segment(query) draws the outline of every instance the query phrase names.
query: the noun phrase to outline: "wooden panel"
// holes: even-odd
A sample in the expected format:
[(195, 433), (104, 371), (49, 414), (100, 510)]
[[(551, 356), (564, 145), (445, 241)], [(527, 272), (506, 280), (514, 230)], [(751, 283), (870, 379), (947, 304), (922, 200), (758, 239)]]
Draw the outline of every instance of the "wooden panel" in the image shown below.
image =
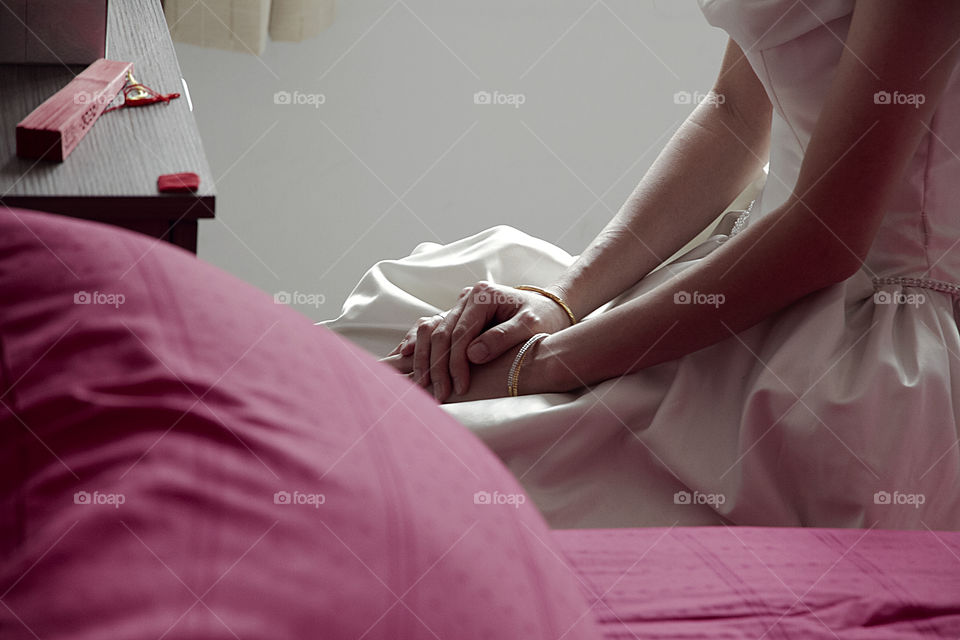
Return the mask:
[[(15, 125), (52, 94), (67, 84), (83, 67), (0, 65), (0, 203), (107, 221), (147, 219), (170, 221), (213, 217), (215, 205), (213, 177), (204, 154), (196, 124), (185, 96), (164, 104), (105, 113), (64, 163), (19, 159), (15, 154)], [(109, 4), (107, 58), (133, 62), (136, 79), (162, 93), (183, 92), (181, 73), (158, 0), (112, 0)], [(160, 174), (193, 171), (202, 178), (198, 194), (158, 194), (155, 181)]]

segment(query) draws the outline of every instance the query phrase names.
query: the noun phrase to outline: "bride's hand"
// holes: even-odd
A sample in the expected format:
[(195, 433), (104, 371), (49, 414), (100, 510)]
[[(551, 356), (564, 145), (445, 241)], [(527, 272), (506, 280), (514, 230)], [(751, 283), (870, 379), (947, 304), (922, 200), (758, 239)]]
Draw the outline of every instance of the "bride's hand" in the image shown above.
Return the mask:
[(452, 394), (466, 398), (471, 390), (471, 365), (491, 363), (538, 332), (552, 333), (569, 326), (569, 320), (563, 309), (553, 301), (539, 294), (485, 282), (481, 282), (462, 291), (455, 306), (445, 314), (421, 318), (385, 360), (396, 367), (407, 357), (411, 357), (411, 380), (425, 388), (431, 388), (436, 399), (443, 403)]
[[(453, 403), (508, 396), (507, 381), (508, 373), (520, 346), (515, 346), (488, 364), (471, 366), (471, 385), (465, 394), (452, 393), (443, 401)], [(546, 382), (536, 369), (531, 359), (522, 369), (520, 392), (523, 394), (544, 392), (548, 390)], [(404, 356), (399, 353), (395, 353), (381, 360), (393, 366), (402, 373), (413, 379), (413, 355)]]

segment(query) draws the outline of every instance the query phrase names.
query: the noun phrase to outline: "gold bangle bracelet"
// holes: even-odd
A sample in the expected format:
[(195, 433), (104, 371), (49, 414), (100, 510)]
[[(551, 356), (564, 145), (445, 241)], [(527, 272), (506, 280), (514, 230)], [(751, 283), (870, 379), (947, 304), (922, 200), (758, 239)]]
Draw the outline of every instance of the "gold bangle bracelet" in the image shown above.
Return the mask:
[(514, 287), (514, 289), (534, 292), (550, 299), (561, 307), (567, 315), (570, 321), (571, 326), (577, 324), (577, 320), (573, 312), (564, 300), (557, 295), (545, 289), (531, 285), (520, 285)]
[(534, 346), (550, 334), (545, 333), (540, 333), (529, 338), (519, 350), (511, 367), (508, 374), (507, 384), (508, 396), (515, 397), (519, 395), (519, 378), (520, 370), (527, 355)]

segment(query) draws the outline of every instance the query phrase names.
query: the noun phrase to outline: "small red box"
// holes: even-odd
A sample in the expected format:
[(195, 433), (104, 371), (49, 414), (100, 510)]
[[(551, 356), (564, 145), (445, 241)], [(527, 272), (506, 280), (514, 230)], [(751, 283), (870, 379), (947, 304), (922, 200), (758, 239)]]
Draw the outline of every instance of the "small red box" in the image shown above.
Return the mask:
[(159, 176), (157, 183), (158, 191), (179, 193), (186, 192), (194, 192), (198, 190), (200, 180), (198, 174), (191, 172), (182, 172), (184, 173), (167, 174)]

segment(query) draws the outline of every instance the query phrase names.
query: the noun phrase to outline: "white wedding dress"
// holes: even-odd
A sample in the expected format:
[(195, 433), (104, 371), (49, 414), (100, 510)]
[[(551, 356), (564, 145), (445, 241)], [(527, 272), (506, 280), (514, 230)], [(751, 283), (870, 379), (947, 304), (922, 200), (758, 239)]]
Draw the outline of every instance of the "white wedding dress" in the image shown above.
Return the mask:
[[(474, 432), (505, 461), (555, 528), (709, 524), (960, 529), (960, 331), (960, 159), (950, 148), (960, 150), (960, 78), (956, 72), (889, 208), (862, 270), (847, 280), (814, 293), (745, 331), (692, 354), (574, 393), (535, 395), (447, 405), (446, 410)], [(709, 22), (726, 30), (743, 49), (774, 104), (769, 177), (746, 222), (765, 215), (785, 201), (795, 183), (810, 136), (842, 50), (854, 0), (700, 0)], [(507, 284), (550, 284), (573, 260), (566, 252), (508, 227), (498, 227), (448, 245), (423, 244), (407, 259), (379, 262), (363, 278), (336, 320), (322, 323), (380, 356), (390, 351), (417, 318), (452, 306), (461, 288), (483, 278)], [(725, 235), (715, 235), (666, 269), (654, 272), (612, 305), (633, 297), (724, 245)]]

